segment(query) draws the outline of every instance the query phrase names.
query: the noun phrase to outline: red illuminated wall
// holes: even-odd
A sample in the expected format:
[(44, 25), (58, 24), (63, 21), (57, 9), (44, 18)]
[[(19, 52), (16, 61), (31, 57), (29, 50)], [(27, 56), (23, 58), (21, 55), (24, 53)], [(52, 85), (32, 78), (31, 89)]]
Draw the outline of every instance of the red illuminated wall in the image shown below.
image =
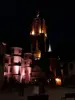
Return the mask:
[(16, 63), (22, 62), (21, 61), (21, 57), (19, 56), (14, 56), (13, 58), (13, 62)]
[(53, 72), (55, 77), (56, 77), (56, 70), (57, 62), (56, 58), (50, 58), (50, 71), (52, 71)]
[(31, 80), (31, 67), (26, 67), (25, 72), (26, 72), (25, 77), (25, 81), (28, 82)]

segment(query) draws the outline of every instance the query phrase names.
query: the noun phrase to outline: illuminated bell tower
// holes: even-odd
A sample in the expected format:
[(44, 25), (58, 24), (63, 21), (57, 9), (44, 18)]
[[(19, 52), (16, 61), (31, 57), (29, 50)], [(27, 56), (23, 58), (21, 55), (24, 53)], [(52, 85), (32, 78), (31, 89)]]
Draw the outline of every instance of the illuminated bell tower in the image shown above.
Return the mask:
[[(46, 27), (45, 20), (43, 19), (41, 20), (39, 16), (39, 11), (36, 16), (36, 19), (35, 17), (32, 23), (32, 28), (30, 33), (31, 43), (31, 52), (32, 52), (37, 56), (40, 56), (40, 54), (46, 52), (46, 37), (47, 39)], [(37, 57), (37, 58), (38, 58), (39, 57)]]

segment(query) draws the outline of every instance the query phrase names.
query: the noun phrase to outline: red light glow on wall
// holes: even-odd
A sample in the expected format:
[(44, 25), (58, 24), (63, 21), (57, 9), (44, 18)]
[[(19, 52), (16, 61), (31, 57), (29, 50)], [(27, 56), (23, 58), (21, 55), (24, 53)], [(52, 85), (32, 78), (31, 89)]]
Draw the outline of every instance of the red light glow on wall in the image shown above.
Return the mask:
[(14, 62), (16, 63), (21, 62), (21, 57), (17, 56), (14, 56)]
[(12, 49), (13, 49), (12, 54), (13, 52), (13, 55), (9, 55), (7, 53), (5, 56), (6, 60), (5, 58), (4, 72), (4, 76), (6, 76), (9, 81), (10, 76), (11, 77), (12, 77), (16, 79), (17, 81), (22, 82), (22, 79), (24, 81), (25, 79), (25, 82), (29, 82), (31, 78), (31, 69), (30, 64), (31, 66), (32, 60), (31, 61), (32, 54), (30, 53), (25, 53), (24, 57), (25, 56), (23, 59), (20, 54), (22, 53), (22, 49), (17, 47), (13, 47)]
[(26, 81), (30, 81), (30, 79), (31, 75), (30, 77), (31, 71), (31, 67), (26, 67), (26, 72), (25, 79)]
[(25, 68), (23, 66), (20, 70), (20, 81), (21, 83), (22, 79), (25, 79)]

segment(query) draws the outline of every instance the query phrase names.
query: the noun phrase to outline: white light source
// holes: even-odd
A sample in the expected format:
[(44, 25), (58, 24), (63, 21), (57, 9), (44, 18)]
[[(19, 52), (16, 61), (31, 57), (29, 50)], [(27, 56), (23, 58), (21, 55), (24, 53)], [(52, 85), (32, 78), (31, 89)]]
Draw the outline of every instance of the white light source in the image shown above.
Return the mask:
[(49, 52), (53, 51), (51, 49), (51, 45), (49, 43), (49, 47), (48, 52)]
[(59, 78), (55, 78), (56, 85), (61, 85), (61, 79)]

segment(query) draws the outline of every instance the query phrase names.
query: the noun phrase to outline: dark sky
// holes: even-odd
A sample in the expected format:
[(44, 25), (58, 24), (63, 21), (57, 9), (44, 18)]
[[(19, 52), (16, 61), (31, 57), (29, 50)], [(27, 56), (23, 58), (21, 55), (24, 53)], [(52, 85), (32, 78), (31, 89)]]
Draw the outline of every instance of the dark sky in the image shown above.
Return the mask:
[(62, 54), (62, 51), (70, 53), (75, 50), (75, 46), (74, 48), (75, 42), (75, 23), (74, 8), (72, 4), (66, 1), (67, 2), (57, 1), (59, 0), (53, 1), (54, 0), (49, 0), (49, 3), (47, 0), (42, 2), (41, 0), (35, 0), (35, 2), (32, 2), (24, 0), (25, 1), (20, 0), (16, 1), (16, 0), (11, 1), (6, 1), (2, 0), (1, 2), (0, 0), (0, 39), (9, 43), (10, 44), (19, 44), (26, 45), (25, 40), (26, 36), (29, 34), (30, 30), (30, 26), (34, 17), (35, 17), (38, 9), (39, 9), (41, 17), (44, 17), (45, 21), (46, 19), (47, 29), (48, 37), (49, 37), (53, 50), (60, 51)]

